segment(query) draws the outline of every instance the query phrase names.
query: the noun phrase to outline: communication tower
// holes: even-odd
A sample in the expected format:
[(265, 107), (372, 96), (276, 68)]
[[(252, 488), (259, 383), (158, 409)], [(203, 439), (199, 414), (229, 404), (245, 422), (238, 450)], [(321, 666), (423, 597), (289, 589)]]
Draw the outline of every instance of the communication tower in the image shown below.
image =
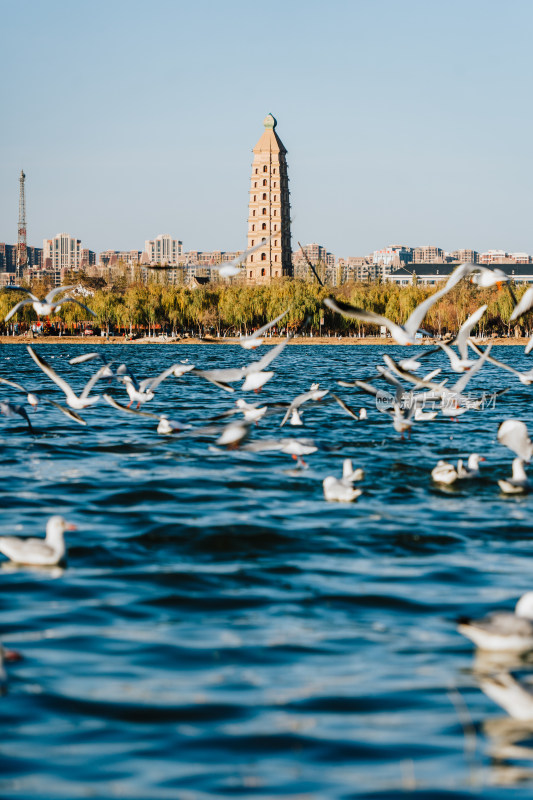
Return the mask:
[(26, 215), (25, 206), (25, 173), (21, 170), (19, 182), (20, 182), (19, 203), (18, 237), (17, 246), (17, 269), (20, 271), (26, 267), (28, 262), (27, 247)]

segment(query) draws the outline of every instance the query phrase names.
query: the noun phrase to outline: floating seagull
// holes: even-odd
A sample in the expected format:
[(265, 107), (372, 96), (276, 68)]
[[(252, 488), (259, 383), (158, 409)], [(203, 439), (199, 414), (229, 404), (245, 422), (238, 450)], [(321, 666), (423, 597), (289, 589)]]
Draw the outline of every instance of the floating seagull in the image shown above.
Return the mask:
[(333, 476), (327, 476), (323, 481), (323, 488), (324, 496), (327, 501), (342, 502), (353, 502), (362, 494), (362, 490), (358, 488), (354, 488), (351, 482), (344, 481), (343, 479), (338, 479)]
[(238, 343), (245, 349), (254, 349), (262, 344), (264, 339), (259, 338), (281, 320), (287, 314), (290, 309), (288, 308), (273, 320), (267, 323), (252, 334), (246, 336), (242, 336), (238, 339)]
[(364, 471), (360, 469), (353, 470), (352, 460), (348, 458), (343, 461), (342, 479), (338, 479), (333, 476), (327, 476), (323, 481), (324, 498), (329, 501), (344, 502), (353, 502), (362, 494), (362, 490), (353, 487), (353, 483), (364, 479)]
[(435, 482), (450, 485), (456, 482), (458, 478), (458, 474), (454, 465), (443, 460), (439, 460), (436, 466), (431, 473), (431, 477)]
[(469, 456), (466, 466), (460, 458), (456, 468), (450, 463), (439, 460), (436, 467), (432, 470), (431, 476), (435, 482), (450, 485), (457, 481), (478, 478), (480, 475), (479, 465), (481, 461), (487, 460), (478, 454), (474, 453)]
[(458, 630), (481, 649), (493, 651), (503, 651), (526, 652), (533, 649), (533, 592), (526, 592), (517, 602), (514, 613), (502, 611), (493, 613), (482, 619), (474, 620), (464, 616), (458, 620)]
[(481, 456), (476, 453), (474, 453), (469, 456), (466, 467), (462, 459), (458, 460), (457, 470), (458, 480), (462, 480), (477, 479), (481, 475), (479, 467), (480, 462), (485, 461), (485, 457)]
[(40, 566), (53, 566), (61, 563), (64, 559), (66, 552), (63, 534), (68, 530), (75, 530), (76, 526), (66, 522), (62, 516), (54, 515), (48, 521), (46, 527), (46, 535), (44, 539), (0, 536), (0, 551), (12, 561), (18, 564)]
[(11, 309), (5, 318), (6, 323), (22, 306), (31, 304), (38, 316), (47, 316), (59, 310), (64, 303), (69, 302), (74, 302), (96, 317), (97, 315), (92, 310), (75, 298), (71, 297), (65, 297), (56, 303), (53, 299), (58, 293), (68, 291), (75, 288), (75, 285), (58, 287), (50, 291), (43, 300), (40, 299), (23, 287), (12, 285), (7, 285), (3, 288), (25, 292), (29, 295), (29, 299), (22, 300)]
[[(485, 674), (480, 680), (480, 687), (485, 694), (501, 707), (515, 720), (529, 721), (533, 720), (533, 687), (525, 682), (517, 679), (514, 675), (507, 671), (501, 671), (491, 674)], [(531, 734), (531, 729), (528, 725), (527, 733)], [(506, 756), (510, 750), (507, 749)]]
[(33, 429), (28, 415), (26, 411), (23, 406), (17, 404), (13, 404), (9, 402), (0, 402), (0, 413), (1, 413), (8, 417), (14, 418), (20, 416), (26, 420), (30, 433), (33, 433)]
[(35, 362), (50, 379), (65, 393), (67, 405), (74, 410), (82, 410), (95, 404), (101, 399), (99, 395), (89, 397), (90, 391), (96, 383), (102, 376), (105, 366), (101, 367), (89, 380), (78, 397), (68, 383), (58, 375), (48, 362), (38, 354), (28, 344), (27, 349), (30, 355)]
[(533, 445), (529, 437), (526, 425), (522, 421), (514, 419), (509, 419), (502, 422), (498, 428), (497, 437), (498, 441), (509, 449), (525, 462), (529, 463), (533, 455)]
[(343, 480), (353, 482), (360, 481), (364, 479), (365, 474), (363, 468), (356, 468), (354, 471), (352, 461), (349, 457), (343, 460), (343, 469), (342, 476)]
[(459, 267), (451, 275), (445, 287), (436, 292), (417, 306), (403, 325), (399, 325), (383, 316), (361, 308), (339, 303), (331, 298), (325, 298), (324, 303), (328, 308), (346, 317), (365, 321), (375, 325), (385, 326), (390, 332), (392, 337), (401, 345), (415, 344), (415, 337), (426, 315), (432, 306), (449, 292), (462, 276), (458, 273)]
[(512, 477), (504, 480), (498, 480), (498, 484), (504, 494), (521, 494), (528, 493), (532, 488), (524, 468), (524, 461), (520, 458), (516, 457), (512, 463)]

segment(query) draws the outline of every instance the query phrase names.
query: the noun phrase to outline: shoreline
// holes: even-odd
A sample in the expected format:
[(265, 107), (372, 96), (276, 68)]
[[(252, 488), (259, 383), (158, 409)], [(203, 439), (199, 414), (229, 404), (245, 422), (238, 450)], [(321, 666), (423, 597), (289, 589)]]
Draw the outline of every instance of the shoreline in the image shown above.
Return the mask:
[[(0, 344), (63, 344), (110, 345), (118, 344), (135, 345), (204, 345), (208, 344), (227, 345), (238, 344), (238, 339), (207, 337), (201, 339), (192, 337), (177, 339), (144, 339), (127, 340), (122, 337), (87, 337), (75, 336), (49, 337), (37, 336), (33, 338), (24, 335), (14, 336), (8, 336), (2, 335), (0, 339)], [(366, 346), (370, 345), (389, 346), (400, 346), (393, 338), (369, 337), (358, 338), (352, 337), (320, 337), (294, 337), (288, 345), (299, 345)], [(480, 340), (474, 339), (478, 344), (486, 344), (491, 342), (495, 345), (512, 346), (525, 346), (530, 337), (513, 337), (505, 338), (495, 337)], [(413, 347), (422, 347), (435, 346), (438, 340), (429, 337), (418, 341)], [(262, 340), (264, 345), (276, 345), (284, 341), (286, 337), (271, 337)]]

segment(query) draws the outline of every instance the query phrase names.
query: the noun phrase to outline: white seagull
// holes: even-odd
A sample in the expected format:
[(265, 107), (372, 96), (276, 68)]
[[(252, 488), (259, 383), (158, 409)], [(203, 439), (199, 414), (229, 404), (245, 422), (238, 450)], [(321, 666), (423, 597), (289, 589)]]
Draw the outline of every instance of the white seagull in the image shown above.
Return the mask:
[(31, 304), (38, 316), (47, 316), (59, 310), (64, 303), (69, 302), (73, 302), (81, 306), (93, 316), (97, 316), (92, 310), (75, 298), (71, 297), (64, 297), (58, 301), (54, 301), (54, 297), (58, 294), (76, 288), (75, 285), (58, 287), (50, 291), (42, 300), (23, 287), (12, 285), (8, 285), (3, 288), (14, 290), (22, 291), (29, 295), (29, 298), (21, 301), (14, 306), (5, 317), (6, 323), (22, 306)]
[(385, 317), (364, 309), (340, 303), (332, 298), (325, 298), (324, 303), (328, 308), (348, 318), (352, 318), (387, 327), (395, 341), (401, 345), (415, 344), (415, 338), (427, 313), (432, 306), (449, 292), (463, 276), (459, 272), (459, 266), (452, 274), (444, 287), (429, 297), (417, 306), (403, 325), (398, 325)]
[(75, 530), (76, 526), (69, 523), (61, 516), (55, 515), (48, 520), (46, 527), (46, 535), (44, 539), (0, 536), (0, 552), (12, 561), (18, 564), (40, 566), (53, 566), (62, 562), (65, 558), (66, 550), (63, 533), (68, 530)]
[(474, 620), (464, 616), (458, 620), (458, 630), (481, 649), (492, 651), (502, 651), (525, 652), (533, 650), (533, 592), (530, 591), (521, 596), (516, 605), (514, 613), (505, 611), (495, 612), (481, 619)]
[(524, 494), (529, 492), (532, 488), (524, 468), (524, 461), (518, 457), (512, 461), (512, 478), (498, 480), (498, 485), (504, 494)]
[(95, 404), (100, 400), (100, 395), (89, 397), (90, 391), (96, 383), (102, 376), (105, 366), (101, 367), (89, 380), (83, 389), (80, 395), (76, 395), (70, 386), (64, 379), (60, 377), (46, 360), (39, 355), (28, 345), (27, 349), (30, 355), (35, 362), (50, 379), (65, 393), (67, 405), (72, 409), (77, 410), (82, 410)]
[(456, 468), (450, 463), (443, 460), (439, 460), (436, 466), (432, 471), (431, 475), (434, 482), (450, 485), (457, 481), (478, 478), (480, 475), (479, 465), (481, 461), (487, 460), (478, 454), (474, 453), (469, 456), (466, 467), (460, 458)]
[(514, 419), (509, 419), (502, 422), (498, 428), (497, 437), (498, 441), (509, 449), (525, 462), (529, 463), (533, 455), (533, 445), (529, 437), (526, 425), (522, 421)]

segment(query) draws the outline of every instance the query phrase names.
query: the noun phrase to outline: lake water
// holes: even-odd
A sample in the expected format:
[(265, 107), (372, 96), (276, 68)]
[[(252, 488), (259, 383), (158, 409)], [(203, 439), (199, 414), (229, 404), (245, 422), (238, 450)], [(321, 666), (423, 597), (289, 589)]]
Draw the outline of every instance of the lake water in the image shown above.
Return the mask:
[[(522, 418), (533, 432), (531, 390), (489, 365), (467, 387), (474, 392), (512, 386), (492, 407), (451, 420), (415, 424), (411, 438), (402, 440), (369, 396), (336, 386), (336, 379), (370, 378), (383, 350), (376, 346), (290, 346), (274, 361), (275, 376), (255, 400), (288, 400), (316, 381), (370, 414), (367, 422), (352, 421), (337, 404), (317, 404), (306, 409), (303, 428), (279, 427), (282, 411), (261, 421), (250, 437), (303, 436), (313, 438), (320, 450), (306, 458), (309, 468), (296, 474), (289, 455), (212, 449), (216, 435), (166, 437), (157, 435), (155, 420), (123, 414), (104, 404), (81, 413), (89, 423), (85, 429), (44, 403), (31, 418), (37, 432), (31, 437), (22, 421), (0, 417), (0, 534), (42, 535), (47, 517), (59, 512), (78, 527), (68, 535), (69, 555), (66, 570), (9, 569), (2, 561), (0, 637), (23, 658), (7, 666), (8, 690), (0, 699), (0, 797), (5, 798), (258, 798), (389, 798), (401, 793), (417, 797), (530, 797), (533, 789), (533, 727), (512, 721), (479, 687), (479, 661), (471, 644), (456, 632), (455, 618), (513, 606), (520, 593), (533, 588), (532, 525), (533, 497), (504, 498), (495, 479), (508, 476), (513, 455), (496, 441), (498, 423), (508, 417)], [(111, 357), (125, 360), (140, 379), (184, 358), (200, 367), (233, 366), (257, 357), (236, 346), (97, 345)], [(230, 395), (194, 376), (165, 380), (145, 410), (163, 411), (195, 426), (231, 407), (241, 392)], [(429, 474), (439, 458), (458, 460), (475, 451), (485, 456), (482, 480), (445, 491), (433, 485)], [(321, 482), (327, 474), (339, 475), (344, 456), (365, 469), (364, 493), (355, 504), (326, 503)], [(0, 374), (31, 386), (50, 386), (53, 399), (64, 400), (19, 344), (0, 348)], [(36, 343), (35, 348), (79, 390), (96, 367), (94, 362), (70, 367), (67, 360), (95, 346)], [(531, 364), (520, 347), (500, 347), (492, 353), (525, 369)], [(426, 359), (429, 366), (447, 366), (439, 353)], [(128, 398), (118, 384), (110, 390), (121, 403)], [(22, 397), (1, 386), (1, 399)], [(416, 349), (390, 347), (393, 357)], [(527, 662), (512, 665), (527, 672)]]

